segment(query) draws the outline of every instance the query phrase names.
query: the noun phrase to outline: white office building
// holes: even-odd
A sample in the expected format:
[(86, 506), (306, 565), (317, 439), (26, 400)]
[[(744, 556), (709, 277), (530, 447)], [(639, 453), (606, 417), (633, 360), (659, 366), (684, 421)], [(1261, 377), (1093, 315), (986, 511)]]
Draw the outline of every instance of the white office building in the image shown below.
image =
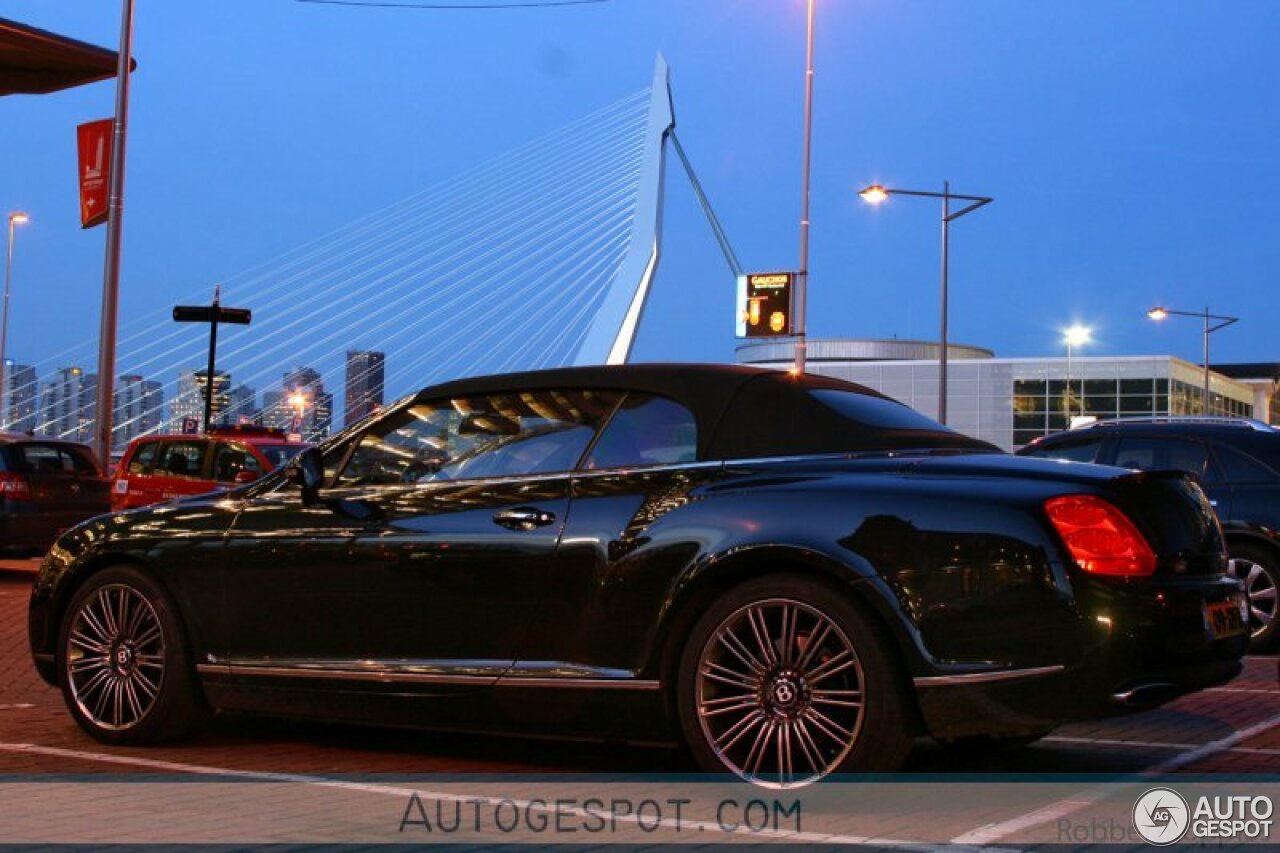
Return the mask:
[[(954, 344), (948, 347), (948, 426), (1011, 451), (1039, 436), (1066, 428), (1073, 417), (1088, 416), (1099, 418), (1203, 414), (1203, 367), (1171, 356), (1075, 357), (996, 358), (990, 350)], [(938, 416), (939, 345), (927, 342), (830, 339), (808, 340), (806, 370), (866, 385), (902, 402), (931, 417)], [(1211, 414), (1270, 419), (1271, 396), (1260, 408), (1257, 388), (1211, 370)], [(794, 344), (789, 340), (744, 343), (737, 348), (737, 362), (786, 370), (793, 364)]]

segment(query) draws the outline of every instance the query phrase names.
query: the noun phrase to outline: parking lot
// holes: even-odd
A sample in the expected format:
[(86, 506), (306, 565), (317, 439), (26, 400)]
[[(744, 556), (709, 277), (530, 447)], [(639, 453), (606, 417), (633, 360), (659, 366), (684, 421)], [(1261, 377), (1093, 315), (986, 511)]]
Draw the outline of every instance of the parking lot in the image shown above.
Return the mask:
[[(0, 773), (145, 772), (163, 761), (168, 769), (216, 767), (230, 770), (297, 773), (461, 773), (676, 772), (693, 770), (691, 762), (679, 750), (612, 743), (569, 743), (493, 737), (378, 730), (265, 720), (224, 719), (190, 742), (146, 750), (106, 748), (89, 738), (72, 722), (57, 691), (40, 680), (29, 661), (25, 627), (30, 568), (0, 570)], [(1156, 710), (1100, 722), (1065, 726), (1031, 747), (999, 753), (947, 750), (922, 740), (908, 764), (908, 772), (1071, 773), (1128, 772), (1165, 769), (1193, 773), (1272, 773), (1280, 764), (1280, 687), (1275, 656), (1250, 656), (1243, 673), (1232, 683), (1181, 699)]]

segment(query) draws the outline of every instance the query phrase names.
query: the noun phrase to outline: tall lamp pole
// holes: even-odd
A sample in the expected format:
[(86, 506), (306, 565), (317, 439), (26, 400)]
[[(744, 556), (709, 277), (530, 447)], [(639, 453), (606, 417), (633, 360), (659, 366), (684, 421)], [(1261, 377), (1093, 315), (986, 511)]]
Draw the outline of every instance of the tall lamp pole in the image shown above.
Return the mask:
[(1203, 312), (1189, 312), (1171, 309), (1161, 306), (1157, 306), (1147, 311), (1147, 316), (1156, 321), (1162, 321), (1170, 315), (1203, 318), (1203, 414), (1211, 415), (1210, 372), (1210, 334), (1238, 322), (1240, 318), (1210, 313), (1207, 306)]
[[(944, 182), (943, 192), (892, 189), (879, 185), (871, 185), (860, 191), (859, 195), (870, 204), (880, 204), (893, 195), (911, 196), (941, 199), (943, 204), (941, 221), (942, 233), (941, 258), (940, 331), (938, 422), (947, 423), (949, 285), (949, 226), (951, 222), (993, 201), (991, 197), (955, 194), (949, 191), (949, 182)], [(953, 212), (950, 205), (952, 200), (967, 201), (967, 205)]]
[(9, 214), (2, 316), (0, 320), (0, 405), (4, 406), (0, 414), (0, 430), (8, 425), (11, 401), (7, 386), (8, 381), (6, 359), (7, 328), (15, 225), (28, 223), (29, 219), (27, 214), (19, 212)]
[(806, 362), (807, 295), (809, 252), (810, 210), (810, 189), (814, 63), (814, 40), (815, 0), (807, 0), (807, 37), (802, 174), (802, 202), (800, 228), (799, 266), (794, 295), (793, 321), (796, 335), (795, 344), (794, 373), (804, 374)]
[(99, 346), (95, 430), (95, 447), (104, 466), (109, 463), (112, 446), (112, 434), (119, 283), (123, 219), (124, 177), (133, 29), (134, 0), (122, 0), (122, 16), (116, 80), (116, 95), (107, 206), (108, 212)]
[[(1072, 360), (1073, 348), (1088, 343), (1091, 335), (1091, 329), (1078, 325), (1074, 325), (1065, 330), (1064, 335), (1067, 355), (1065, 384), (1066, 390), (1066, 402), (1065, 415), (1068, 428), (1071, 420), (1071, 388)], [(1081, 380), (1082, 390), (1082, 401), (1084, 397), (1084, 379), (1082, 374)], [(1085, 413), (1082, 403), (1081, 414)]]

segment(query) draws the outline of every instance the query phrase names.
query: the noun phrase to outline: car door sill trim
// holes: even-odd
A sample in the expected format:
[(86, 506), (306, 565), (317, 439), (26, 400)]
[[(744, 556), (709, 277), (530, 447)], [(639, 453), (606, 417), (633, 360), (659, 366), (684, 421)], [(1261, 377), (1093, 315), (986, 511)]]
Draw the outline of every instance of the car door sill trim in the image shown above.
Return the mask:
[(560, 677), (487, 674), (429, 673), (398, 671), (394, 669), (340, 668), (305, 666), (287, 666), (217, 662), (200, 664), (196, 668), (199, 674), (246, 677), (321, 679), (391, 683), (467, 684), (471, 685), (490, 684), (503, 687), (620, 689), (629, 690), (659, 690), (659, 681), (625, 678)]
[(1034, 668), (963, 673), (951, 675), (920, 677), (914, 678), (913, 682), (916, 687), (924, 687), (978, 684), (1044, 676), (1062, 672), (1066, 668), (1062, 665), (1054, 665)]

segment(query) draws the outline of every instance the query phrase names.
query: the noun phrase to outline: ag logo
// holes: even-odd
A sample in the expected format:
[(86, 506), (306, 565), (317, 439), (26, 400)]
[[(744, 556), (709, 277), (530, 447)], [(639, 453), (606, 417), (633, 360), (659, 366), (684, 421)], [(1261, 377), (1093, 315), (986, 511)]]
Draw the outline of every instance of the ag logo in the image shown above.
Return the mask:
[(1142, 795), (1136, 802), (1133, 812), (1134, 826), (1143, 839), (1154, 845), (1163, 846), (1178, 842), (1185, 834), (1190, 822), (1190, 811), (1184, 798), (1175, 791), (1165, 788), (1153, 788)]

